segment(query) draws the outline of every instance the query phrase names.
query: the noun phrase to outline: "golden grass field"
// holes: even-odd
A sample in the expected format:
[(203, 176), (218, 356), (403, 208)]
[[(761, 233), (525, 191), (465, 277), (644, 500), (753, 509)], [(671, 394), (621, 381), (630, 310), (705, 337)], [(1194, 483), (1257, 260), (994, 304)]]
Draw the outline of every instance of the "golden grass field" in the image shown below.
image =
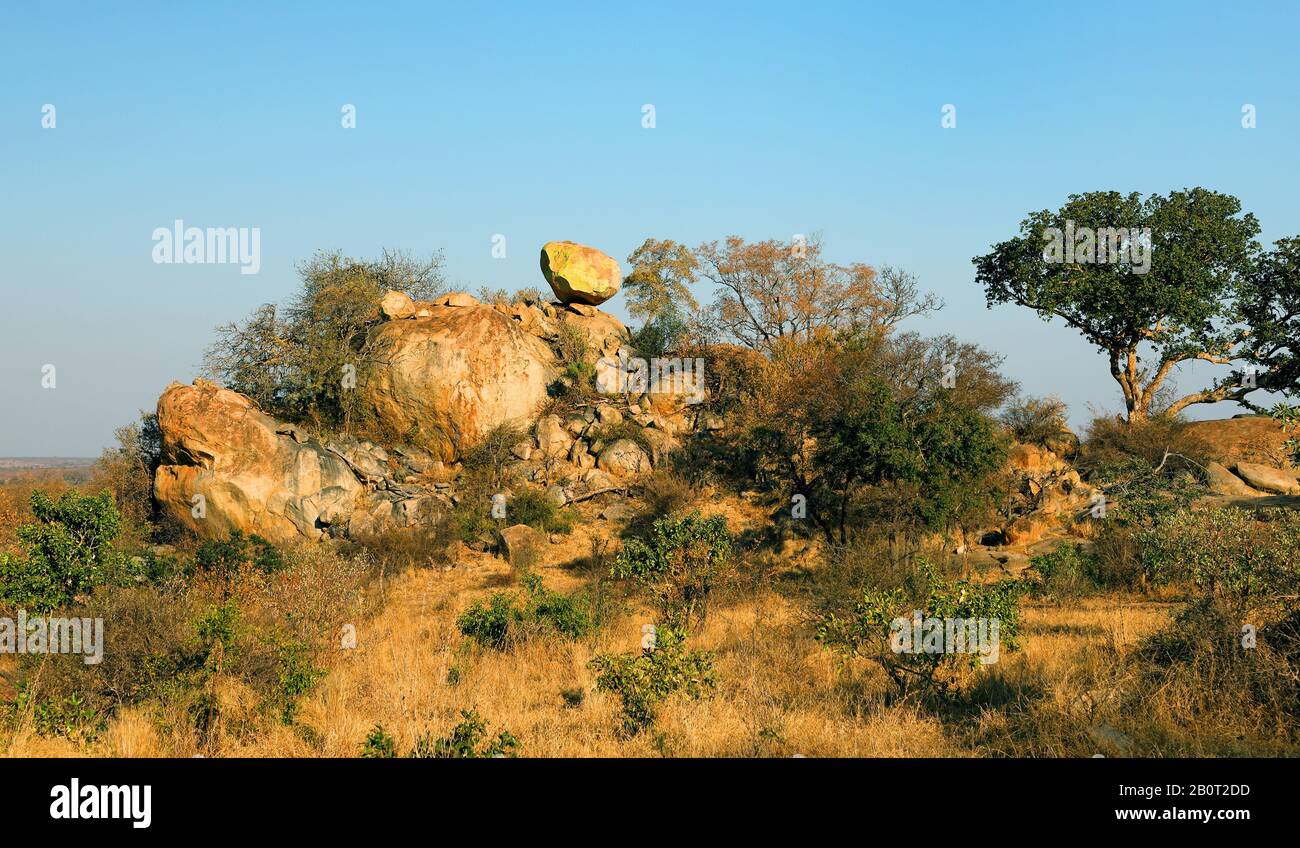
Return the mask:
[[(597, 636), (579, 642), (537, 635), (507, 653), (479, 647), (459, 634), (455, 619), (471, 602), (518, 583), (509, 565), (496, 556), (466, 552), (453, 566), (412, 569), (371, 588), (384, 596), (379, 613), (356, 623), (357, 647), (331, 652), (325, 678), (302, 702), (295, 726), (255, 720), (256, 697), (233, 679), (216, 683), (223, 723), (210, 747), (199, 750), (192, 734), (167, 734), (169, 717), (137, 705), (113, 716), (105, 732), (85, 745), (37, 735), (21, 722), (2, 746), (6, 756), (271, 757), (354, 757), (372, 726), (382, 725), (404, 751), (425, 731), (446, 732), (463, 710), (475, 706), (493, 734), (508, 729), (521, 741), (523, 757), (789, 757), (925, 757), (1147, 755), (1202, 753), (1265, 752), (1244, 734), (1236, 741), (1191, 732), (1197, 717), (1177, 715), (1178, 692), (1137, 712), (1121, 702), (1132, 680), (1125, 658), (1141, 639), (1168, 624), (1179, 604), (1155, 597), (1104, 594), (1062, 604), (1025, 602), (1025, 645), (964, 683), (974, 694), (963, 711), (942, 715), (908, 703), (890, 702), (885, 676), (863, 662), (846, 663), (817, 642), (798, 596), (781, 591), (781, 575), (736, 588), (717, 602), (690, 645), (715, 652), (718, 686), (711, 696), (695, 702), (678, 696), (666, 701), (655, 729), (630, 738), (618, 732), (618, 697), (597, 691), (587, 663), (597, 651), (634, 651), (650, 614), (634, 594)], [(587, 585), (599, 575), (589, 558), (592, 543), (612, 534), (589, 504), (584, 523), (551, 551), (537, 570), (548, 587), (565, 592)], [(715, 499), (711, 509), (725, 511), (738, 526), (757, 517), (742, 501)]]

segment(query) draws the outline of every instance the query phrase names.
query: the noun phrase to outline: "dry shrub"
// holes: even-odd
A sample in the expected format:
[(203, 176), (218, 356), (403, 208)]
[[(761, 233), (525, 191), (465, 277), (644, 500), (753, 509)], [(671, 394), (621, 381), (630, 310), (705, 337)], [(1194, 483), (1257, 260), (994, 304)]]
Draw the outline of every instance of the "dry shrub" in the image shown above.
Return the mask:
[(1078, 463), (1080, 470), (1084, 472), (1104, 467), (1121, 465), (1133, 459), (1139, 459), (1155, 467), (1166, 461), (1165, 469), (1195, 469), (1205, 466), (1209, 461), (1218, 459), (1211, 445), (1189, 431), (1187, 422), (1177, 418), (1159, 416), (1127, 423), (1115, 417), (1097, 416), (1087, 425)]
[(645, 512), (657, 516), (665, 516), (699, 507), (700, 492), (692, 482), (683, 476), (667, 468), (658, 468), (641, 480), (641, 495), (645, 504)]

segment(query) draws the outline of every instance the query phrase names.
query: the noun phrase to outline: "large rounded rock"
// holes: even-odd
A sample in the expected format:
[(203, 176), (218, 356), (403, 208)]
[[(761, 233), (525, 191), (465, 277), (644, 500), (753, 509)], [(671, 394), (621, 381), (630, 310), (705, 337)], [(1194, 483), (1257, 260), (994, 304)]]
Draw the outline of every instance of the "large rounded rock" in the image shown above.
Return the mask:
[(1271, 493), (1291, 495), (1300, 493), (1300, 483), (1294, 474), (1284, 470), (1256, 463), (1240, 462), (1236, 464), (1236, 472), (1248, 484), (1255, 489)]
[(1227, 467), (1242, 461), (1288, 470), (1295, 470), (1285, 443), (1289, 437), (1278, 422), (1267, 416), (1245, 416), (1227, 419), (1216, 419), (1188, 422), (1185, 431), (1186, 435), (1200, 442), (1206, 454), (1216, 457)]
[(541, 270), (558, 299), (567, 304), (576, 303), (593, 305), (599, 305), (617, 293), (621, 284), (622, 275), (618, 262), (598, 249), (568, 241), (552, 241), (543, 246), (540, 257)]
[(261, 412), (250, 398), (199, 379), (191, 386), (173, 382), (159, 399), (157, 411), (162, 440), (162, 462), (155, 476), (154, 495), (164, 512), (203, 537), (223, 537), (233, 530), (255, 533), (275, 542), (318, 538), (328, 529), (345, 526), (365, 488), (344, 458)]
[(651, 462), (643, 449), (630, 439), (618, 439), (603, 448), (598, 460), (598, 468), (617, 477), (632, 476), (650, 470)]
[(383, 427), (427, 448), (443, 461), (455, 460), (497, 424), (526, 425), (545, 398), (547, 386), (554, 379), (554, 355), (544, 342), (520, 328), (518, 323), (490, 306), (471, 304), (463, 306), (434, 306), (429, 317), (383, 323), (374, 330), (371, 341), (377, 365), (362, 388), (367, 403)]

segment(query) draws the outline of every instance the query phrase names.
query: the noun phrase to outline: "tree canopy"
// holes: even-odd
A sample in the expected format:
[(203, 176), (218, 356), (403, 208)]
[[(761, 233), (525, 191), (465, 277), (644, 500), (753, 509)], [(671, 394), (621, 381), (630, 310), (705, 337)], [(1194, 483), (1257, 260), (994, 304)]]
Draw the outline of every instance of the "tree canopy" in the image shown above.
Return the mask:
[[(1129, 421), (1149, 417), (1155, 397), (1178, 364), (1198, 360), (1227, 365), (1241, 353), (1250, 331), (1236, 305), (1241, 291), (1250, 282), (1259, 248), (1255, 239), (1260, 226), (1235, 197), (1198, 187), (1149, 197), (1105, 191), (1074, 195), (1058, 210), (1031, 212), (1021, 223), (1019, 235), (995, 245), (991, 252), (973, 259), (989, 305), (1011, 303), (1034, 309), (1043, 319), (1060, 318), (1097, 347), (1108, 357), (1110, 372), (1120, 387)], [(1253, 389), (1230, 374), (1201, 389), (1174, 399), (1165, 412), (1174, 414), (1192, 404), (1243, 399)], [(1089, 238), (1080, 251), (1057, 252), (1060, 233), (1086, 232)], [(1133, 261), (1144, 250), (1146, 263)]]

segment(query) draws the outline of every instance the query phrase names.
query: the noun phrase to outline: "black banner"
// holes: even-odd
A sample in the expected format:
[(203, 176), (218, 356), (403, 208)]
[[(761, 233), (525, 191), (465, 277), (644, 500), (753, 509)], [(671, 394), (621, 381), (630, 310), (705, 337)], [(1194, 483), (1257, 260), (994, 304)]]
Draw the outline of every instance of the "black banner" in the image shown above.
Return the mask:
[(762, 833), (775, 823), (817, 831), (850, 828), (867, 837), (885, 834), (975, 837), (991, 825), (1004, 832), (1034, 835), (1140, 831), (1154, 834), (1171, 825), (1180, 833), (1195, 824), (1204, 833), (1233, 833), (1260, 823), (1278, 829), (1294, 819), (1294, 760), (824, 760), (795, 758), (786, 760), (105, 760), (9, 760), (0, 765), (0, 777), (10, 789), (4, 821), (41, 833), (111, 834), (125, 840), (164, 835), (397, 833), (396, 829), (466, 826), (502, 833), (536, 834), (542, 822), (560, 832), (633, 835), (645, 828), (690, 819), (692, 832)]

